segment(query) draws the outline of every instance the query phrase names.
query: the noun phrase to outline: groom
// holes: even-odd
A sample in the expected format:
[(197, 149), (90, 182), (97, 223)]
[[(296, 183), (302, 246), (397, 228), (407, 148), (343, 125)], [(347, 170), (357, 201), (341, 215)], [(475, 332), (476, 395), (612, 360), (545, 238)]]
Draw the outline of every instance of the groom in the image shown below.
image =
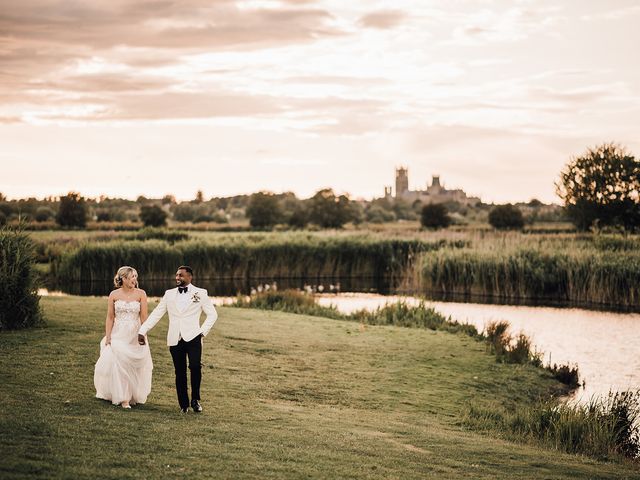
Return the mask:
[[(167, 338), (167, 343), (170, 348), (175, 370), (177, 395), (182, 413), (187, 413), (189, 404), (189, 397), (187, 387), (187, 357), (189, 361), (189, 368), (191, 372), (191, 406), (194, 412), (203, 412), (200, 402), (202, 338), (207, 335), (213, 326), (218, 316), (206, 290), (196, 287), (191, 283), (193, 276), (193, 269), (188, 266), (179, 266), (175, 276), (177, 288), (166, 291), (161, 301), (141, 326), (138, 333), (138, 341), (140, 345), (145, 345), (145, 336), (150, 329), (154, 327), (168, 310), (169, 316), (169, 326)], [(206, 319), (201, 328), (199, 323), (201, 312), (206, 313)]]

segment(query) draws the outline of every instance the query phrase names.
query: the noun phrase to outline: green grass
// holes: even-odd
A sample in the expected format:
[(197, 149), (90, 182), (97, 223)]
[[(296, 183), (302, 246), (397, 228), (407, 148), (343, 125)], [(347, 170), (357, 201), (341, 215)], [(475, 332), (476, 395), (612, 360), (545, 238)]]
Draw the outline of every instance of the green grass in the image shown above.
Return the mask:
[(95, 398), (92, 379), (106, 308), (104, 298), (43, 298), (42, 303), (49, 326), (25, 331), (0, 332), (1, 411), (0, 416), (0, 478), (27, 478), (398, 478), (507, 478), (511, 479), (640, 478), (640, 471), (633, 464), (607, 463), (496, 438), (497, 433), (481, 434), (464, 429), (464, 416), (470, 404), (487, 408), (496, 403), (526, 405), (555, 386), (548, 373), (532, 367), (501, 364), (485, 352), (484, 345), (466, 336), (437, 331), (383, 326), (363, 326), (356, 323), (251, 309), (220, 308), (220, 318), (204, 346), (203, 415), (178, 415), (171, 361), (165, 342), (167, 319), (151, 331), (150, 340), (155, 365), (153, 389), (147, 403), (128, 412)]

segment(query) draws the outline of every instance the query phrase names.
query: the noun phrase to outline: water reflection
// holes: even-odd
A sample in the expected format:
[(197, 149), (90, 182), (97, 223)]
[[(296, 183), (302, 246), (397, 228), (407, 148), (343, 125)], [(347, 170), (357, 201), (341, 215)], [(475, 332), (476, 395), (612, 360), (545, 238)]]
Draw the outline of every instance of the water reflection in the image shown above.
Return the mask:
[[(388, 294), (392, 288), (388, 280), (376, 278), (360, 278), (322, 277), (320, 278), (252, 278), (248, 279), (236, 278), (196, 278), (193, 283), (199, 287), (207, 289), (211, 296), (222, 297), (235, 296), (239, 294), (247, 295), (266, 285), (275, 285), (280, 289), (296, 289), (307, 290), (311, 288), (314, 292), (338, 292), (342, 291), (357, 292), (374, 292), (382, 294)], [(63, 284), (52, 284), (47, 286), (50, 291), (59, 291), (67, 294), (85, 296), (107, 296), (114, 288), (111, 280), (106, 279), (102, 281), (82, 282), (71, 282)], [(144, 289), (149, 296), (157, 297), (162, 296), (167, 289), (175, 287), (175, 281), (172, 277), (165, 280), (147, 280), (140, 278), (140, 288)]]
[[(577, 400), (586, 401), (593, 395), (606, 396), (610, 391), (635, 390), (640, 389), (640, 314), (596, 311), (572, 308), (537, 307), (426, 301), (427, 305), (456, 320), (472, 324), (481, 331), (488, 322), (504, 320), (511, 324), (513, 333), (523, 332), (531, 338), (538, 351), (544, 352), (544, 363), (577, 364), (582, 378), (586, 381), (586, 387), (578, 390), (575, 395)], [(362, 308), (374, 309), (387, 303), (402, 299), (411, 304), (417, 304), (421, 299), (414, 297), (386, 296), (371, 294), (353, 294), (346, 293), (338, 295), (320, 295), (317, 301), (323, 305), (335, 304), (339, 310), (348, 313)]]

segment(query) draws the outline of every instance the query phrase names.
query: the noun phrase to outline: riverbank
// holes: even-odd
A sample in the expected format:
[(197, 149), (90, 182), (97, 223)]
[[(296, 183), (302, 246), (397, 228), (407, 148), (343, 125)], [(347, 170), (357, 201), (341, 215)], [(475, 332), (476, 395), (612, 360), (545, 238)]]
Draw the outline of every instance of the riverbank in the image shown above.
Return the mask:
[(114, 271), (123, 264), (135, 265), (144, 281), (169, 279), (177, 264), (189, 263), (196, 269), (200, 278), (226, 282), (225, 291), (217, 291), (218, 296), (248, 291), (252, 283), (276, 281), (295, 289), (304, 284), (359, 283), (357, 291), (370, 291), (361, 285), (367, 283), (376, 291), (422, 294), (449, 300), (476, 301), (486, 303), (553, 304), (598, 309), (640, 311), (640, 237), (617, 235), (467, 231), (415, 232), (328, 231), (216, 233), (145, 229), (137, 232), (30, 232), (37, 248), (40, 269), (51, 288), (76, 284), (68, 293), (106, 294)]
[(534, 367), (499, 364), (471, 337), (437, 331), (381, 326), (362, 326), (357, 323), (249, 309), (220, 308), (220, 318), (204, 347), (203, 415), (180, 416), (176, 411), (172, 364), (165, 343), (166, 319), (151, 332), (150, 341), (154, 358), (154, 387), (147, 404), (125, 411), (93, 397), (92, 375), (105, 315), (104, 298), (52, 297), (42, 299), (48, 327), (34, 330), (0, 333), (0, 368), (3, 378), (3, 408), (0, 417), (0, 442), (3, 454), (0, 464), (2, 478), (100, 477), (127, 478), (207, 477), (216, 478), (292, 478), (313, 477), (358, 478), (640, 478), (640, 472), (631, 464), (607, 463), (533, 446), (509, 442), (490, 434), (473, 433), (463, 426), (470, 403), (487, 409), (496, 403), (526, 405), (554, 388), (555, 382)]

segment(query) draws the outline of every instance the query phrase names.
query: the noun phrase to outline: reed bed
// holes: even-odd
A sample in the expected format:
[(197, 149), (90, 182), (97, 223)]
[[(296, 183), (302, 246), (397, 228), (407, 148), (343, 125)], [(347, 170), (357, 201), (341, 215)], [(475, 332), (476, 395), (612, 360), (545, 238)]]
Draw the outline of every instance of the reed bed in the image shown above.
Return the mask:
[(436, 293), (469, 296), (491, 297), (506, 300), (552, 300), (586, 305), (594, 304), (630, 308), (640, 308), (640, 249), (634, 250), (625, 242), (608, 244), (625, 247), (621, 249), (603, 248), (603, 243), (597, 248), (592, 241), (581, 244), (576, 243), (573, 248), (553, 244), (558, 242), (541, 243), (536, 246), (510, 248), (506, 245), (501, 249), (495, 245), (490, 248), (443, 249), (423, 255), (422, 269), (416, 282), (420, 284), (420, 289)]
[(497, 405), (481, 407), (474, 405), (470, 407), (464, 423), (474, 429), (503, 431), (512, 438), (541, 443), (551, 448), (565, 452), (583, 454), (602, 459), (621, 457), (637, 459), (640, 452), (640, 410), (639, 406), (640, 394), (636, 392), (611, 393), (604, 399), (592, 399), (587, 405), (562, 403), (552, 400), (541, 400), (529, 406), (508, 408), (503, 405)]
[(423, 252), (440, 248), (448, 243), (442, 240), (429, 243), (415, 240), (369, 238), (365, 236), (341, 236), (337, 237), (306, 235), (233, 235), (216, 237), (216, 241), (198, 239), (177, 242), (171, 245), (161, 240), (138, 240), (83, 244), (73, 251), (64, 254), (51, 265), (54, 278), (70, 281), (97, 281), (110, 277), (120, 265), (133, 265), (145, 279), (164, 279), (171, 275), (180, 264), (187, 264), (193, 267), (197, 277), (204, 278), (330, 278), (340, 277), (385, 278), (393, 282), (398, 281), (409, 270), (408, 266)]

